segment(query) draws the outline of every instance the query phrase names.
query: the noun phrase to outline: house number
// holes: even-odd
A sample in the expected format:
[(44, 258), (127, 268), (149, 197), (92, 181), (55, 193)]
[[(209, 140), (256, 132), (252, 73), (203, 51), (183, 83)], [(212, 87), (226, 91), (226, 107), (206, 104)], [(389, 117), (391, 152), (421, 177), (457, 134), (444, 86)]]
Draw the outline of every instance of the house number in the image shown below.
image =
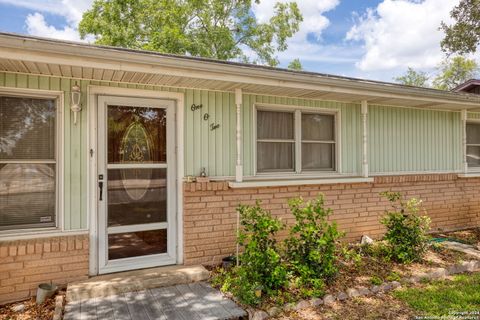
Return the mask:
[(210, 127), (211, 131), (218, 129), (220, 126), (220, 124), (216, 124), (212, 123), (211, 125), (210, 123)]
[(202, 108), (202, 104), (198, 105), (194, 104), (191, 105), (191, 110), (194, 111), (195, 111)]

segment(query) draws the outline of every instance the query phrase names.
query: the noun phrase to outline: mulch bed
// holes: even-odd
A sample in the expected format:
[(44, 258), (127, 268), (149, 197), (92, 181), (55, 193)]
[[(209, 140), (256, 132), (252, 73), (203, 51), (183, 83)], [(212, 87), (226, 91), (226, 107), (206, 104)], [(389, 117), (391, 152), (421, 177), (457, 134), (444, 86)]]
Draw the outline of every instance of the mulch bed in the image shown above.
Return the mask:
[(362, 255), (362, 259), (360, 263), (355, 263), (352, 261), (339, 261), (340, 264), (338, 268), (339, 272), (333, 281), (327, 284), (326, 293), (333, 293), (345, 290), (349, 288), (361, 286), (367, 287), (372, 285), (372, 278), (375, 277), (385, 281), (398, 281), (397, 277), (402, 278), (411, 276), (417, 273), (424, 273), (436, 268), (444, 268), (456, 263), (465, 258), (465, 254), (447, 249), (441, 247), (430, 248), (422, 261), (409, 264), (401, 264), (386, 260), (381, 257), (377, 257), (366, 254)]
[(434, 232), (433, 237), (454, 239), (464, 243), (476, 246), (480, 246), (480, 227), (476, 227), (478, 228), (473, 228), (459, 231), (445, 232), (441, 232), (435, 233)]
[[(30, 298), (29, 300), (7, 304), (0, 307), (0, 320), (51, 320), (53, 316), (55, 308), (55, 300), (56, 294), (50, 298), (46, 300), (43, 304), (37, 305), (35, 301), (35, 297)], [(24, 309), (21, 311), (15, 311), (14, 307), (24, 304)], [(56, 295), (65, 295), (65, 291), (61, 291)]]
[(388, 320), (402, 320), (413, 319), (417, 314), (407, 305), (403, 302), (398, 300), (387, 294), (378, 294), (374, 296), (362, 297), (334, 303), (327, 306), (322, 305), (317, 307), (312, 307), (297, 311), (288, 312), (275, 319), (286, 320), (296, 319), (301, 320), (325, 320), (330, 319), (347, 320), (375, 320), (379, 319)]

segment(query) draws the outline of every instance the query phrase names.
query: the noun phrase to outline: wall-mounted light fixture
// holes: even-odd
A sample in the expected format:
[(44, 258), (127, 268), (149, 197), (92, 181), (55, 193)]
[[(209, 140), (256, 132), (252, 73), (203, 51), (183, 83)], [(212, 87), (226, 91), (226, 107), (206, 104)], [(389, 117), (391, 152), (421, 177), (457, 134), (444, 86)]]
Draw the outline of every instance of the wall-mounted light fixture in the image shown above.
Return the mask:
[(77, 113), (78, 113), (82, 110), (80, 102), (81, 98), (81, 94), (80, 87), (76, 82), (72, 87), (71, 92), (71, 105), (70, 109), (74, 114), (74, 122), (75, 126), (77, 122)]

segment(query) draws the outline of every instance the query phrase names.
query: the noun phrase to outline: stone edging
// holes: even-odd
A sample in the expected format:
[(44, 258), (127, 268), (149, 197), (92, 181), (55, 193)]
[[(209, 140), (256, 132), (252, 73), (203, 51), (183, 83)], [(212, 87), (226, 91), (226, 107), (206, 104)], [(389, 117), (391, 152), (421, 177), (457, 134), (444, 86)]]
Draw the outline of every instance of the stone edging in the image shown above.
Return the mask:
[[(342, 301), (356, 297), (365, 296), (382, 292), (387, 292), (401, 287), (401, 283), (397, 281), (390, 282), (385, 282), (380, 285), (374, 285), (368, 288), (366, 287), (358, 287), (346, 289), (346, 292), (339, 292), (335, 294), (330, 294), (326, 295), (322, 298), (316, 298), (308, 300), (302, 300), (296, 303), (291, 303), (287, 304), (282, 307), (271, 307), (268, 311), (251, 309), (247, 311), (251, 320), (265, 320), (278, 315), (284, 311), (301, 310), (313, 306), (326, 305), (334, 303), (336, 301)], [(418, 274), (408, 278), (402, 278), (402, 282), (414, 284), (420, 282), (425, 279), (440, 279), (450, 275), (458, 274), (466, 272), (472, 272), (480, 269), (480, 260), (471, 260), (459, 263), (446, 268), (438, 268), (426, 273)]]
[(52, 319), (53, 320), (59, 320), (63, 319), (64, 301), (64, 295), (57, 295), (55, 299), (55, 306), (54, 313)]

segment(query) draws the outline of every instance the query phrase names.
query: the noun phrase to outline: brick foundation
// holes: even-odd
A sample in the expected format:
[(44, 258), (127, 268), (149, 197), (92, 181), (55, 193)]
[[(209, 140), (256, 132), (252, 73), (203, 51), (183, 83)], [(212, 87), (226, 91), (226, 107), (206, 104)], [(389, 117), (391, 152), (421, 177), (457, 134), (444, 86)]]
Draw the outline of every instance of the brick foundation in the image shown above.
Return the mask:
[(327, 206), (335, 210), (330, 219), (337, 221), (341, 230), (346, 231), (346, 241), (354, 241), (364, 234), (378, 238), (384, 231), (379, 220), (389, 206), (389, 202), (379, 196), (380, 192), (388, 190), (401, 192), (408, 197), (416, 197), (423, 200), (423, 206), (432, 220), (432, 230), (445, 229), (456, 229), (480, 225), (480, 178), (460, 178), (455, 174), (438, 174), (434, 175), (417, 175), (376, 177), (373, 183), (342, 184), (247, 188), (235, 189), (229, 188), (227, 182), (193, 183), (184, 183), (184, 264), (210, 264), (218, 262), (221, 258), (235, 251), (236, 208), (238, 204), (254, 204), (256, 200), (261, 200), (263, 207), (270, 210), (276, 216), (290, 224), (294, 219), (289, 213), (287, 203), (288, 199), (299, 196), (310, 200), (321, 192), (325, 194)]
[(50, 238), (41, 238), (33, 240), (24, 240), (18, 241), (0, 242), (0, 304), (21, 300), (36, 295), (36, 289), (39, 284), (45, 282), (52, 282), (59, 285), (64, 285), (71, 281), (80, 280), (88, 278), (88, 254), (89, 250), (88, 239), (88, 235), (83, 235), (79, 236), (66, 236)]

